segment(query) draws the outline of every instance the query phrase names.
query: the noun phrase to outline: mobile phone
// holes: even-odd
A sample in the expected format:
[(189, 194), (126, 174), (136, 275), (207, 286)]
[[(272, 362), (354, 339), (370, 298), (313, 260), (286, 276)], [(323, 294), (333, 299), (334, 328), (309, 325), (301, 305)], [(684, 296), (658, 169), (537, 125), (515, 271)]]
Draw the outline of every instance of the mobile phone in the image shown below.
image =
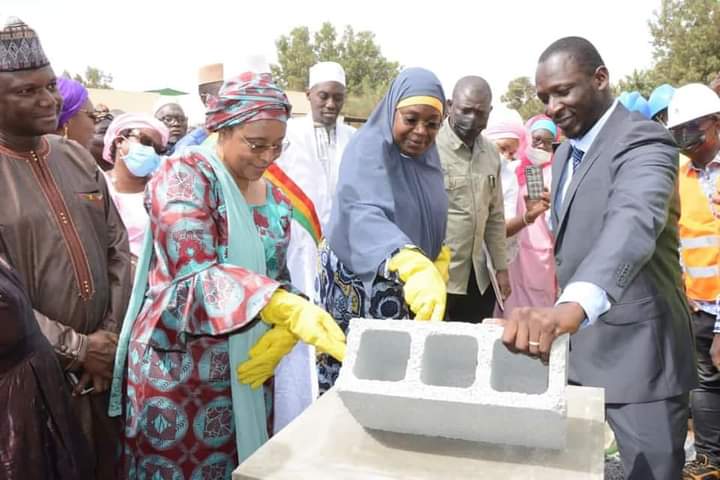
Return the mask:
[(531, 165), (525, 167), (525, 174), (527, 182), (528, 198), (532, 200), (536, 200), (540, 199), (544, 190), (544, 185), (542, 171), (540, 167)]
[[(77, 376), (74, 372), (69, 371), (65, 373), (68, 380), (74, 389), (79, 383), (80, 382)], [(80, 392), (80, 395), (86, 395), (93, 392), (95, 388), (91, 386), (91, 387), (86, 388)]]

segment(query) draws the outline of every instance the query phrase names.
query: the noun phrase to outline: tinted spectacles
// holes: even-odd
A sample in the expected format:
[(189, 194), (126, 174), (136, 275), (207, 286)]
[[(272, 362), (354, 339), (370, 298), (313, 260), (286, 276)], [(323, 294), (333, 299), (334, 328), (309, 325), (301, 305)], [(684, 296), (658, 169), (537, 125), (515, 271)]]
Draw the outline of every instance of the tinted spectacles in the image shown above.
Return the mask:
[(418, 124), (422, 124), (427, 130), (439, 130), (442, 126), (442, 121), (423, 121), (415, 117), (407, 115), (400, 114), (404, 124), (410, 127), (415, 128)]
[(549, 139), (538, 137), (533, 137), (531, 143), (532, 147), (537, 148), (544, 148), (544, 149), (549, 151), (552, 147), (553, 143), (553, 139)]
[(129, 138), (135, 138), (140, 144), (145, 146), (152, 147), (158, 155), (164, 155), (166, 152), (166, 148), (155, 143), (152, 138), (147, 136), (133, 133), (126, 136)]
[(702, 128), (714, 117), (705, 117), (696, 119), (676, 127), (671, 128), (670, 130), (678, 146), (682, 149), (688, 149), (704, 142), (705, 138), (705, 131), (708, 127)]
[(98, 116), (96, 111), (92, 110), (86, 110), (82, 109), (77, 112), (79, 113), (83, 113), (87, 115), (94, 123), (98, 123)]
[(243, 142), (248, 146), (250, 150), (253, 154), (260, 155), (266, 152), (271, 151), (273, 154), (278, 155), (287, 150), (290, 144), (290, 142), (286, 140), (278, 144), (270, 145), (266, 145), (256, 144), (249, 141), (243, 136), (239, 135)]
[(106, 120), (112, 121), (115, 118), (112, 114), (107, 111), (97, 110), (96, 109), (93, 113), (95, 121), (96, 124)]
[(177, 115), (167, 115), (165, 116), (164, 116), (160, 119), (164, 124), (169, 125), (176, 124), (181, 125), (187, 123), (187, 118), (183, 116)]

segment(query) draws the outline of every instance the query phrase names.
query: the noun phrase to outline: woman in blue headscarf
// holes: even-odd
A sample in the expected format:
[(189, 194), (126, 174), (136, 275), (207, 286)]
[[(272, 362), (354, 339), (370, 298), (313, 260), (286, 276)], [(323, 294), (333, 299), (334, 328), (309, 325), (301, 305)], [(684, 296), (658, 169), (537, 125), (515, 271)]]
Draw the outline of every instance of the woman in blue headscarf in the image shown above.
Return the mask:
[[(435, 138), (442, 125), (445, 100), (441, 84), (431, 71), (413, 67), (400, 73), (363, 127), (353, 136), (344, 152), (326, 240), (320, 250), (319, 294), (321, 303), (345, 332), (352, 317), (430, 320), (442, 320), (444, 316), (449, 252), (443, 246), (446, 231), (448, 204)], [(319, 379), (321, 392), (327, 390), (334, 382), (339, 371), (340, 363), (324, 355), (319, 358)]]

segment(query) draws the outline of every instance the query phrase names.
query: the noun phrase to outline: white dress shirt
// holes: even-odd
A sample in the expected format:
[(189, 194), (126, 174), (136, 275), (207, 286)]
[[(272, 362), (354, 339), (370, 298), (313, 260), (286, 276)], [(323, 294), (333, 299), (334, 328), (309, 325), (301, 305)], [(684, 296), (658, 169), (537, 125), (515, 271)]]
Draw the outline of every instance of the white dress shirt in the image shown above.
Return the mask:
[[(581, 327), (593, 324), (597, 318), (608, 311), (611, 306), (606, 291), (593, 283), (580, 281), (568, 284), (563, 291), (556, 304), (575, 302), (581, 306), (586, 314), (586, 318)], [(589, 151), (595, 139), (606, 123), (617, 105), (616, 100), (586, 134), (581, 138), (569, 140), (572, 147), (581, 151), (585, 154)], [(572, 154), (568, 159), (561, 191), (560, 203), (561, 207), (574, 174)]]

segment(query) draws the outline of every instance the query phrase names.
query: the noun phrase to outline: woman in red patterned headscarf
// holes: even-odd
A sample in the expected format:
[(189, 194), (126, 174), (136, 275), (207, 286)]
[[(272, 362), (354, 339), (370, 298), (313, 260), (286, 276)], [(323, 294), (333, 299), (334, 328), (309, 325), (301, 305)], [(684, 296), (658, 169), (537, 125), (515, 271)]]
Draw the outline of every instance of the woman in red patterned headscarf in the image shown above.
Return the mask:
[[(151, 222), (138, 261), (138, 274), (118, 345), (110, 408), (111, 415), (119, 415), (124, 406), (126, 424), (123, 450), (125, 478), (193, 479), (198, 478), (230, 479), (232, 470), (268, 438), (266, 404), (261, 387), (272, 375), (276, 365), (299, 338), (340, 359), (344, 356), (344, 335), (327, 313), (292, 292), (285, 261), (292, 208), (283, 194), (261, 177), (284, 149), (285, 126), (291, 108), (286, 97), (267, 74), (246, 74), (227, 82), (209, 105), (206, 128), (218, 132), (217, 145), (189, 147), (163, 161), (147, 186), (146, 204)], [(121, 393), (125, 373), (126, 385), (123, 406)]]

